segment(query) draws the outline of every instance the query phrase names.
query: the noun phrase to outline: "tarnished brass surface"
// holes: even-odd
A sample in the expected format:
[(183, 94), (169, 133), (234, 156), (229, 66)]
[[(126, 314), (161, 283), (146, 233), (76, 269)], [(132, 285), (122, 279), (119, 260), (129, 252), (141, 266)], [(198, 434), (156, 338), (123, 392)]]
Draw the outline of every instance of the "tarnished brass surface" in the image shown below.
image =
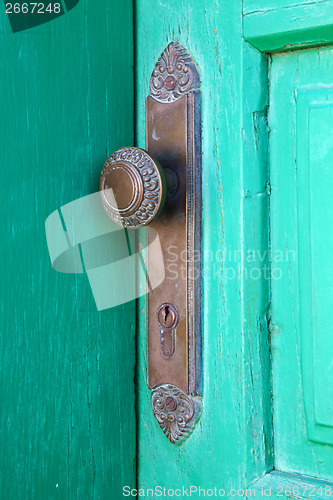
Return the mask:
[[(148, 294), (148, 384), (151, 388), (164, 382), (178, 387), (185, 393), (189, 393), (188, 361), (187, 310), (186, 303), (187, 292), (186, 263), (181, 261), (180, 255), (186, 253), (187, 234), (186, 229), (186, 182), (187, 150), (187, 107), (188, 95), (178, 100), (167, 104), (161, 104), (149, 96), (146, 103), (147, 109), (147, 149), (158, 158), (162, 166), (174, 172), (177, 177), (179, 186), (177, 191), (171, 199), (167, 197), (163, 211), (160, 215), (159, 220), (151, 223), (151, 227), (157, 231), (162, 248), (166, 275), (164, 282), (157, 288)], [(176, 306), (179, 314), (179, 319), (176, 335), (176, 348), (173, 357), (166, 359), (161, 355), (160, 344), (159, 326), (156, 320), (156, 313), (159, 306), (165, 302), (170, 302)], [(175, 263), (169, 261), (178, 258)], [(147, 231), (149, 239), (149, 227)]]
[(175, 346), (175, 340), (176, 328), (178, 324), (179, 320), (178, 312), (176, 308), (173, 304), (167, 303), (163, 303), (157, 310), (156, 316), (160, 329), (160, 347), (161, 353), (164, 358), (170, 358), (174, 354)]
[(157, 161), (155, 160), (142, 149), (130, 147), (126, 147), (116, 151), (109, 157), (104, 166), (101, 174), (100, 187), (102, 202), (105, 209), (108, 214), (117, 224), (130, 228), (137, 228), (149, 224), (162, 208), (165, 196), (165, 183), (163, 171)]
[(152, 391), (151, 403), (154, 414), (166, 436), (175, 444), (181, 444), (192, 432), (201, 411), (202, 381), (201, 296), (201, 130), (200, 83), (199, 74), (193, 59), (179, 42), (171, 42), (156, 63), (150, 82), (151, 95), (146, 99), (146, 143), (148, 152), (138, 148), (125, 147), (112, 154), (103, 167), (100, 185), (102, 203), (109, 216), (120, 225), (130, 228), (138, 228), (147, 225), (147, 277), (154, 268), (154, 242), (157, 234), (162, 250), (165, 269), (165, 278), (162, 284), (150, 290), (147, 300), (147, 385)]
[(179, 42), (175, 41), (168, 45), (157, 62), (151, 76), (150, 83), (150, 88), (151, 96), (157, 101), (162, 103), (173, 102), (189, 92), (199, 88), (200, 81), (198, 71), (192, 58), (187, 51)]
[(197, 421), (200, 411), (200, 403), (197, 398), (190, 397), (178, 388), (170, 384), (163, 384), (153, 389), (151, 396), (151, 403), (154, 415), (167, 438), (174, 444), (180, 444), (189, 437)]
[[(158, 62), (152, 76), (151, 85), (152, 96), (146, 99), (146, 148), (160, 163), (164, 171), (167, 184), (167, 195), (163, 210), (157, 218), (153, 220), (147, 230), (148, 248), (150, 242), (149, 227), (157, 231), (163, 252), (166, 276), (164, 282), (148, 294), (147, 321), (147, 385), (152, 389), (162, 384), (171, 384), (187, 394), (200, 396), (202, 391), (201, 344), (201, 315), (200, 310), (201, 288), (200, 256), (201, 242), (201, 149), (200, 96), (197, 71), (185, 50), (177, 44), (170, 44)], [(162, 303), (169, 303), (176, 307), (179, 316), (177, 328), (169, 328), (163, 338), (173, 350), (172, 355), (166, 357), (161, 346), (161, 324), (156, 315)], [(175, 76), (181, 84), (172, 86), (170, 76)], [(176, 69), (173, 73), (172, 61), (176, 63)], [(149, 267), (149, 252), (146, 263)]]

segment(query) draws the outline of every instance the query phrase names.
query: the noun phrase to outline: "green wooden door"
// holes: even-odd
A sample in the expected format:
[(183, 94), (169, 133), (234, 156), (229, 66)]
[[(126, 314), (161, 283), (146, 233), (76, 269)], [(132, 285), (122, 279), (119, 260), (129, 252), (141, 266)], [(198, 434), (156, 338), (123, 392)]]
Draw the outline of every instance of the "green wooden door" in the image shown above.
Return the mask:
[[(135, 486), (135, 454), (137, 485), (185, 486), (229, 488), (245, 487), (272, 468), (272, 440), (268, 330), (269, 282), (263, 278), (254, 281), (244, 278), (256, 266), (242, 258), (243, 248), (254, 247), (264, 251), (268, 243), (267, 144), (257, 138), (266, 131), (267, 81), (267, 58), (242, 40), (242, 7), (240, 2), (184, 1), (157, 2), (153, 10), (147, 0), (135, 1), (134, 30), (132, 3), (100, 2), (96, 5), (83, 0), (66, 14), (40, 26), (13, 33), (5, 12), (1, 11), (2, 70), (1, 75), (2, 138), (2, 217), (4, 234), (2, 249), (2, 402), (2, 489), (4, 498), (122, 498), (122, 486)], [(203, 180), (203, 213), (204, 285), (202, 301), (204, 328), (204, 411), (193, 436), (180, 448), (167, 441), (151, 411), (146, 381), (144, 299), (138, 305), (136, 318), (133, 303), (97, 312), (86, 275), (57, 273), (51, 269), (43, 223), (50, 214), (77, 199), (97, 191), (100, 169), (106, 157), (118, 147), (134, 144), (145, 147), (144, 105), (150, 74), (161, 51), (173, 39), (178, 39), (191, 51), (200, 68), (202, 84)], [(136, 416), (134, 412), (134, 327), (137, 326)], [(243, 167), (251, 162), (255, 175)], [(136, 45), (133, 51), (133, 31)]]
[[(158, 486), (160, 491), (199, 498), (199, 486), (205, 496), (259, 496), (284, 497), (331, 496), (333, 475), (331, 390), (332, 386), (332, 340), (328, 338), (332, 272), (331, 264), (323, 265), (329, 258), (331, 236), (327, 234), (331, 213), (332, 114), (331, 89), (333, 77), (331, 48), (272, 55), (253, 49), (242, 38), (241, 6), (235, 2), (160, 2), (148, 16), (149, 1), (137, 0), (137, 135), (139, 146), (145, 146), (144, 105), (152, 64), (169, 41), (177, 38), (191, 51), (200, 68), (202, 95), (203, 171), (203, 298), (204, 380), (202, 417), (192, 436), (179, 448), (167, 442), (151, 412), (149, 391), (146, 386), (145, 302), (141, 301), (139, 309), (138, 354), (138, 484), (143, 493)], [(249, 1), (243, 8), (245, 25), (258, 32), (250, 41), (261, 50), (275, 51), (298, 44), (321, 45), (318, 41), (325, 33), (327, 43), (332, 40), (332, 30), (324, 27), (330, 23), (319, 3), (309, 8), (304, 4), (298, 11), (304, 23), (294, 23), (296, 2), (272, 0), (265, 13), (265, 2)], [(310, 234), (309, 196), (321, 200), (312, 204), (315, 232)], [(308, 242), (316, 243), (315, 266), (310, 270), (311, 252)], [(260, 9), (275, 22), (267, 25), (264, 14), (259, 24)], [(306, 112), (312, 102), (315, 109), (309, 123)], [(310, 275), (314, 278), (315, 296), (311, 297)], [(302, 104), (297, 113), (294, 106), (298, 98)], [(302, 276), (301, 292), (298, 287), (299, 272)], [(303, 256), (298, 255), (300, 243), (303, 247)], [(298, 217), (303, 229), (297, 229)]]
[(271, 328), (275, 450), (275, 464), (278, 469), (333, 480), (333, 342), (330, 323), (330, 313), (333, 297), (332, 237), (333, 149), (333, 49), (328, 47), (273, 55), (271, 69), (270, 135), (271, 140), (271, 226), (272, 270), (272, 324)]
[[(116, 498), (124, 483), (135, 485), (134, 342), (135, 315), (134, 302), (112, 309), (97, 311), (86, 274), (60, 274), (52, 269), (45, 234), (45, 221), (51, 213), (78, 198), (98, 191), (100, 171), (107, 155), (117, 148), (133, 142), (133, 80), (132, 5), (130, 1), (93, 3), (81, 0), (72, 10), (56, 19), (31, 29), (13, 33), (2, 3), (0, 10), (1, 69), (0, 73), (1, 139), (1, 281), (1, 451), (0, 498), (5, 499), (87, 499)], [(119, 100), (120, 92), (127, 97)]]
[[(149, 80), (156, 61), (169, 42), (177, 38), (191, 53), (199, 66), (202, 95), (202, 210), (203, 222), (202, 245), (203, 280), (202, 312), (203, 316), (203, 409), (201, 418), (190, 438), (179, 447), (168, 442), (151, 410), (150, 393), (146, 384), (146, 303), (142, 299), (138, 309), (138, 485), (143, 491), (157, 486), (175, 491), (175, 495), (192, 493), (192, 498), (199, 498), (199, 486), (210, 493), (212, 488), (227, 494), (232, 489), (244, 488), (273, 468), (270, 396), (270, 370), (268, 333), (269, 283), (262, 268), (268, 265), (268, 213), (266, 111), (268, 102), (267, 58), (242, 40), (242, 2), (202, 0), (172, 0), (157, 2), (151, 10), (149, 0), (136, 0), (137, 57), (136, 62), (136, 125), (138, 146), (145, 147), (145, 99), (149, 92)], [(249, 249), (259, 250), (254, 260), (244, 256)]]
[[(329, 248), (331, 236), (322, 225), (330, 223), (331, 100), (332, 68), (330, 48), (271, 55), (266, 53), (299, 44), (315, 45), (332, 42), (330, 18), (322, 1), (317, 31), (306, 14), (317, 5), (301, 6), (294, 0), (271, 0), (267, 14), (261, 0), (230, 1), (226, 0), (160, 0), (153, 5), (149, 0), (114, 2), (80, 0), (74, 8), (45, 24), (14, 33), (5, 12), (1, 9), (1, 100), (2, 202), (1, 395), (1, 497), (6, 498), (120, 499), (131, 489), (145, 491), (159, 487), (160, 496), (189, 496), (261, 496), (263, 488), (274, 488), (266, 497), (295, 496), (285, 485), (323, 484), (290, 474), (294, 472), (332, 480), (332, 432), (331, 407), (326, 404), (332, 385), (332, 342), (329, 336), (329, 312), (331, 292)], [(51, 268), (44, 228), (46, 218), (58, 209), (98, 190), (100, 169), (108, 155), (121, 146), (145, 146), (145, 99), (149, 92), (149, 78), (159, 56), (171, 40), (179, 40), (192, 54), (200, 70), (202, 97), (202, 229), (203, 413), (191, 437), (179, 447), (168, 442), (153, 414), (146, 379), (146, 297), (111, 309), (97, 311), (87, 275), (57, 273)], [(279, 251), (296, 259), (271, 265), (269, 249)], [(278, 267), (284, 272), (281, 280), (272, 279)], [(63, 216), (63, 232), (71, 232)], [(315, 300), (316, 316), (308, 315)], [(327, 267), (318, 265), (324, 254)], [(310, 296), (309, 275), (314, 279)], [(266, 13), (274, 23), (265, 23)], [(313, 176), (320, 167), (323, 175)]]

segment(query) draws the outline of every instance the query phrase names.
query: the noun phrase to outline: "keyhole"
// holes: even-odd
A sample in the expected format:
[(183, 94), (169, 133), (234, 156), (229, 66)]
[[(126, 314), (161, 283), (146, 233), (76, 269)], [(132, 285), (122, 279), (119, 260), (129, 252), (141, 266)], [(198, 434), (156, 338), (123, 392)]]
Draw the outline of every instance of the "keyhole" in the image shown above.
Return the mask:
[(162, 356), (166, 358), (170, 358), (173, 354), (175, 349), (175, 341), (176, 327), (178, 323), (179, 316), (176, 308), (173, 304), (165, 303), (161, 304), (157, 310), (157, 321), (159, 325), (160, 329), (160, 347)]
[(162, 319), (164, 319), (164, 323), (167, 324), (167, 319), (170, 311), (169, 310), (169, 306), (165, 306), (163, 310), (163, 314), (164, 318)]
[(164, 303), (158, 308), (157, 313), (157, 320), (159, 324), (162, 329), (169, 328), (173, 328), (177, 326), (178, 320), (178, 313), (174, 305), (168, 303)]

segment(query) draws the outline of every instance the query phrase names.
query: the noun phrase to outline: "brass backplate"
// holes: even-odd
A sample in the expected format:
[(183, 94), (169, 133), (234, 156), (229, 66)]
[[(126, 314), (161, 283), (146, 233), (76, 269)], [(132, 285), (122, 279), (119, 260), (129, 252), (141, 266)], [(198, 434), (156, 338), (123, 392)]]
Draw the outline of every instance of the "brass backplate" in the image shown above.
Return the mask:
[[(151, 94), (146, 101), (146, 149), (162, 166), (168, 188), (164, 207), (160, 215), (152, 221), (147, 230), (147, 248), (149, 249), (150, 237), (157, 232), (162, 247), (165, 269), (165, 279), (162, 284), (148, 294), (147, 321), (147, 383), (149, 388), (153, 389), (164, 384), (174, 386), (188, 395), (202, 396), (202, 351), (201, 328), (201, 97), (199, 87), (199, 75), (192, 58), (178, 42), (172, 42), (162, 55), (153, 73), (150, 86)], [(176, 326), (168, 328), (168, 318), (164, 317), (167, 328), (163, 327), (161, 309), (162, 304), (168, 304), (173, 315), (177, 314)], [(146, 264), (149, 268), (149, 250)], [(169, 348), (166, 356), (165, 345)], [(165, 315), (170, 312), (167, 308)]]

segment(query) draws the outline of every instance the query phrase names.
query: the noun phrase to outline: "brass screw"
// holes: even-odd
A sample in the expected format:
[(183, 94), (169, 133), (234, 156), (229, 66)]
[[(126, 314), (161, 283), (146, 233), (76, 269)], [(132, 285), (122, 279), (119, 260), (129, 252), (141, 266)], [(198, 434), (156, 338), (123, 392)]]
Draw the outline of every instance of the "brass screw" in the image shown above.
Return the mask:
[(170, 411), (174, 411), (177, 407), (177, 403), (175, 399), (173, 397), (169, 396), (168, 396), (165, 403), (168, 410)]

